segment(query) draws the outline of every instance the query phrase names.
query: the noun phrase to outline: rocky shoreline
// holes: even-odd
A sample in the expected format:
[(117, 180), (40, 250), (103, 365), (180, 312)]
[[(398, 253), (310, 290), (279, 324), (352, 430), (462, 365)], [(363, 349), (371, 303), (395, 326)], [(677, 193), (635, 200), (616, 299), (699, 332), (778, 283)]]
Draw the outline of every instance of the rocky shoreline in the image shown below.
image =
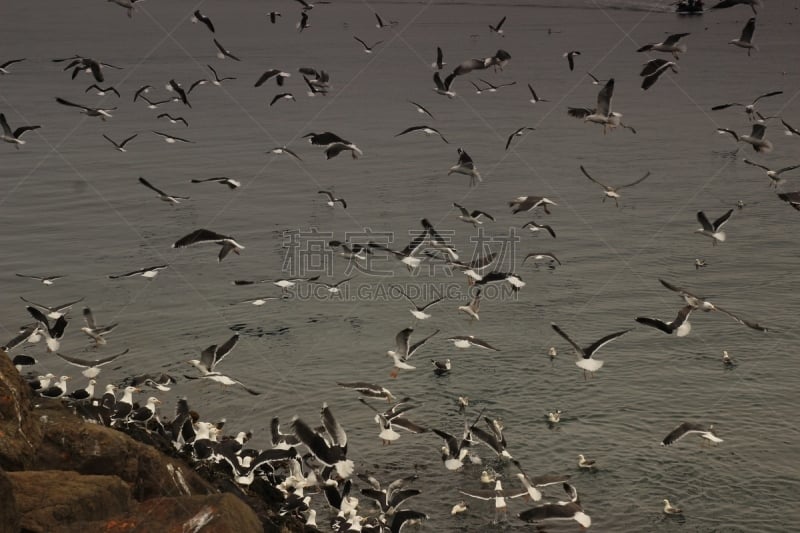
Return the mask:
[(271, 532), (292, 533), (306, 530), (302, 522), (290, 516), (279, 516), (282, 495), (267, 484), (254, 483), (246, 493), (229, 479), (202, 469), (194, 469), (172, 449), (144, 430), (130, 434), (85, 421), (59, 400), (35, 397), (4, 352), (0, 356), (0, 533), (35, 532), (172, 532)]

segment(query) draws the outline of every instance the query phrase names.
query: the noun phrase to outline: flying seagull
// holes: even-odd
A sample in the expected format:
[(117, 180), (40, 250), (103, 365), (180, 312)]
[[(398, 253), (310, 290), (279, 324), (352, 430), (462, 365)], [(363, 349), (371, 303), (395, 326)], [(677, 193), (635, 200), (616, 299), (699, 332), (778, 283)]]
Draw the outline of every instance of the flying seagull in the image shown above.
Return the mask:
[(278, 101), (284, 99), (295, 101), (296, 101), (295, 97), (291, 94), (293, 93), (280, 93), (274, 96), (269, 105), (271, 107)]
[(495, 25), (493, 25), (489, 24), (488, 26), (491, 32), (496, 33), (501, 36), (505, 36), (502, 34), (504, 33), (502, 27), (505, 22), (507, 17), (505, 16)]
[(800, 168), (800, 165), (794, 165), (781, 168), (777, 170), (773, 170), (761, 164), (745, 159), (744, 158), (744, 163), (763, 169), (771, 181), (769, 185), (776, 188), (784, 183), (786, 181), (779, 176), (785, 172)]
[(214, 38), (213, 41), (218, 50), (217, 58), (222, 59), (227, 57), (232, 59), (236, 61), (240, 61), (242, 60), (231, 53), (231, 52), (226, 49)]
[(695, 309), (699, 309), (705, 312), (718, 311), (730, 317), (738, 323), (759, 331), (766, 332), (768, 329), (755, 322), (744, 319), (717, 305), (709, 301), (702, 297), (696, 295), (683, 288), (674, 285), (660, 278), (659, 282), (666, 288), (679, 294), (689, 306)]
[(432, 127), (424, 125), (414, 126), (407, 128), (399, 133), (395, 135), (395, 137), (400, 136), (405, 134), (419, 131), (423, 132), (427, 136), (434, 135), (438, 135), (445, 143), (449, 143), (445, 137), (436, 129)]
[(275, 77), (278, 86), (283, 86), (285, 78), (291, 77), (291, 74), (283, 71), (279, 69), (269, 69), (262, 74), (257, 80), (254, 85), (254, 87), (259, 87), (267, 81), (273, 77)]
[(212, 243), (222, 245), (218, 257), (218, 262), (220, 262), (232, 251), (237, 254), (245, 248), (232, 237), (223, 235), (206, 229), (198, 229), (177, 240), (172, 246), (174, 248), (180, 248), (203, 243)]
[(581, 358), (575, 363), (579, 368), (583, 369), (585, 379), (587, 370), (592, 374), (603, 366), (603, 361), (592, 358), (595, 353), (606, 344), (632, 330), (628, 329), (610, 334), (583, 348), (574, 341), (555, 323), (551, 323), (551, 328), (574, 347), (576, 354)]
[(113, 92), (119, 99), (120, 93), (115, 87), (111, 86), (104, 88), (101, 87), (96, 84), (91, 84), (85, 91), (85, 93), (92, 89), (95, 89), (98, 96), (105, 96), (109, 92)]
[(532, 97), (529, 101), (534, 104), (540, 102), (549, 102), (549, 100), (546, 100), (538, 97), (538, 96), (533, 88), (529, 82), (528, 87)]
[(201, 13), (200, 10), (195, 10), (190, 20), (194, 23), (202, 22), (212, 33), (215, 33), (215, 29), (213, 24), (210, 18)]
[(406, 328), (398, 333), (395, 338), (396, 350), (389, 350), (386, 354), (394, 360), (394, 367), (391, 373), (391, 377), (396, 378), (400, 369), (405, 369), (407, 370), (416, 368), (407, 363), (407, 362), (429, 339), (439, 333), (438, 329), (431, 334), (414, 344), (410, 344), (410, 337), (414, 329), (412, 328)]
[(369, 54), (373, 52), (374, 47), (384, 42), (381, 40), (377, 41), (373, 44), (369, 46), (366, 42), (354, 35), (353, 38), (357, 41), (363, 46), (365, 53)]
[(453, 81), (456, 76), (455, 72), (447, 76), (443, 82), (440, 76), (438, 71), (434, 73), (433, 78), (435, 85), (434, 91), (438, 94), (450, 97), (451, 98), (457, 95), (451, 88)]
[(568, 108), (568, 114), (576, 118), (584, 119), (585, 122), (590, 122), (603, 125), (603, 129), (604, 133), (618, 126), (629, 129), (634, 133), (636, 133), (635, 129), (626, 125), (621, 122), (622, 114), (611, 111), (611, 104), (614, 88), (614, 80), (612, 77), (600, 91), (598, 95), (596, 108)]
[(60, 279), (64, 277), (63, 275), (41, 276), (32, 275), (28, 275), (16, 273), (16, 276), (25, 278), (34, 279), (39, 281), (43, 284), (48, 286), (53, 285), (55, 280)]
[[(86, 325), (80, 329), (83, 332), (93, 340), (97, 346), (106, 344), (105, 335), (114, 330), (118, 325), (118, 323), (114, 323), (106, 326), (98, 326), (95, 321), (93, 314), (90, 308), (86, 307), (83, 311), (83, 314)], [(95, 376), (86, 376), (90, 378)]]
[(159, 271), (164, 269), (168, 267), (168, 265), (164, 264), (139, 269), (121, 274), (108, 275), (108, 278), (111, 279), (128, 278), (127, 277), (139, 276), (143, 277), (147, 279), (153, 279), (158, 275)]
[(196, 183), (215, 182), (228, 187), (231, 189), (235, 189), (241, 186), (241, 182), (237, 180), (225, 177), (213, 177), (215, 178), (197, 179), (191, 179), (191, 183)]
[(768, 140), (764, 138), (766, 127), (764, 124), (756, 123), (752, 125), (752, 126), (750, 135), (740, 135), (732, 130), (724, 128), (717, 128), (717, 132), (721, 134), (726, 133), (730, 134), (737, 142), (745, 142), (752, 145), (753, 149), (757, 152), (762, 153), (770, 153), (773, 149), (773, 144)]
[(4, 63), (0, 64), (0, 74), (9, 74), (8, 66), (9, 67), (13, 64), (25, 61), (25, 57), (20, 59), (16, 59), (5, 61)]
[(323, 190), (319, 190), (317, 194), (323, 194), (327, 196), (328, 200), (326, 203), (331, 207), (334, 207), (337, 202), (341, 203), (342, 207), (346, 209), (347, 205), (346, 201), (342, 198), (338, 198), (334, 196), (334, 195), (331, 191)]
[(636, 322), (658, 329), (667, 334), (675, 333), (677, 337), (683, 337), (689, 334), (691, 330), (691, 325), (688, 320), (689, 316), (694, 309), (691, 305), (687, 305), (680, 309), (675, 319), (669, 323), (658, 319), (646, 317), (635, 317)]
[(470, 176), (470, 187), (476, 186), (478, 182), (482, 182), (481, 176), (474, 164), (473, 161), (463, 148), (459, 147), (457, 150), (459, 157), (458, 162), (449, 169), (448, 174), (449, 175), (453, 173), (458, 173)]
[(706, 441), (715, 444), (724, 441), (716, 435), (713, 430), (713, 425), (707, 427), (703, 425), (689, 422), (683, 422), (667, 435), (661, 442), (661, 446), (669, 446), (686, 436), (690, 434), (697, 434)]
[(711, 108), (713, 111), (725, 109), (733, 106), (742, 107), (750, 120), (754, 120), (755, 108), (756, 103), (761, 99), (773, 96), (783, 94), (783, 91), (772, 91), (758, 96), (749, 104), (745, 104), (734, 102), (724, 104), (716, 105)]
[(152, 185), (149, 181), (142, 177), (139, 177), (138, 180), (141, 184), (157, 193), (159, 198), (160, 199), (173, 205), (179, 204), (181, 200), (188, 200), (190, 197), (176, 196), (167, 194), (161, 190)]
[(460, 214), (458, 218), (464, 222), (470, 223), (475, 227), (484, 223), (480, 219), (482, 216), (494, 222), (496, 220), (486, 212), (479, 210), (468, 211), (465, 207), (453, 202), (453, 206), (460, 210)]
[(567, 52), (562, 55), (567, 59), (570, 70), (571, 71), (575, 70), (574, 69), (574, 57), (578, 55), (581, 55), (581, 52), (576, 50), (575, 50)]
[(723, 0), (711, 7), (712, 10), (716, 9), (720, 9), (732, 7), (738, 5), (749, 5), (755, 15), (757, 12), (756, 7), (763, 7), (763, 0)]
[(553, 229), (550, 225), (540, 224), (535, 221), (530, 221), (523, 225), (522, 229), (528, 228), (533, 233), (540, 231), (543, 229), (547, 231), (553, 238), (556, 238), (556, 235)]
[(778, 193), (778, 198), (790, 204), (790, 206), (796, 210), (800, 211), (800, 191), (793, 191), (795, 192), (782, 193)]
[(122, 152), (126, 152), (125, 145), (134, 138), (138, 136), (138, 134), (135, 134), (123, 140), (122, 142), (118, 143), (106, 135), (104, 133), (102, 136), (113, 145), (118, 151)]
[(678, 71), (677, 65), (673, 62), (662, 59), (654, 59), (646, 63), (640, 74), (643, 78), (641, 87), (643, 90), (647, 90), (656, 83), (660, 76), (668, 70), (672, 70), (672, 72), (677, 73)]
[(750, 56), (752, 51), (754, 50), (758, 51), (758, 46), (752, 43), (753, 34), (755, 29), (756, 18), (754, 17), (749, 19), (742, 31), (739, 39), (734, 39), (728, 42), (730, 44), (747, 49), (748, 56)]
[(548, 209), (548, 205), (559, 205), (545, 197), (533, 196), (520, 196), (509, 202), (509, 205), (512, 209), (512, 215), (521, 212), (531, 211), (537, 207), (542, 206), (546, 214), (551, 214)]
[(25, 140), (21, 139), (21, 137), (25, 132), (38, 129), (42, 126), (37, 125), (29, 126), (21, 126), (12, 131), (8, 123), (4, 114), (0, 113), (0, 124), (2, 127), (3, 132), (0, 136), (0, 139), (8, 143), (16, 145), (15, 146), (18, 150), (20, 145), (25, 144)]
[(376, 27), (380, 29), (392, 28), (398, 24), (398, 21), (392, 21), (386, 22), (380, 17), (378, 13), (374, 13), (377, 21)]
[(446, 64), (443, 60), (443, 53), (441, 47), (437, 47), (437, 53), (436, 60), (432, 63), (432, 67), (438, 70), (442, 70), (443, 66)]
[(193, 144), (196, 142), (190, 140), (169, 134), (153, 130), (152, 129), (152, 133), (160, 136), (169, 144), (173, 144), (177, 142), (187, 143), (189, 144)]
[(701, 225), (700, 229), (695, 230), (695, 233), (699, 233), (711, 238), (714, 246), (719, 242), (724, 242), (726, 239), (726, 235), (724, 231), (720, 231), (722, 227), (729, 219), (733, 212), (732, 208), (723, 215), (711, 223), (703, 211), (699, 211), (697, 214), (697, 219)]
[(603, 184), (591, 176), (581, 164), (580, 169), (584, 175), (593, 182), (599, 185), (604, 189), (605, 193), (603, 200), (604, 203), (607, 197), (614, 199), (616, 207), (619, 207), (618, 200), (620, 197), (618, 191), (624, 188), (631, 187), (645, 180), (650, 174), (649, 170), (645, 175), (633, 182), (623, 185), (615, 187)]
[(687, 52), (687, 48), (685, 44), (679, 44), (680, 39), (689, 35), (689, 33), (679, 33), (670, 35), (663, 42), (647, 44), (637, 49), (637, 52), (656, 51), (671, 53), (676, 60), (679, 60), (679, 54)]
[(532, 127), (520, 127), (509, 135), (505, 146), (505, 150), (507, 151), (514, 137), (520, 137), (524, 135), (526, 131), (533, 131), (536, 129)]
[(174, 124), (179, 122), (183, 123), (185, 127), (189, 126), (187, 121), (182, 117), (178, 116), (179, 117), (174, 117), (167, 113), (162, 113), (156, 116), (156, 118), (167, 118), (170, 122)]
[(432, 119), (436, 119), (434, 117), (426, 108), (419, 104), (415, 102), (409, 100), (408, 102), (415, 106), (415, 107), (419, 113), (425, 114), (432, 118)]
[(299, 161), (303, 161), (296, 153), (289, 149), (285, 146), (280, 146), (282, 147), (277, 147), (272, 149), (269, 153), (272, 153), (280, 155), (284, 154), (289, 155), (293, 157)]
[(96, 108), (85, 106), (71, 102), (59, 97), (56, 97), (56, 101), (60, 104), (67, 106), (76, 107), (82, 109), (87, 116), (94, 117), (100, 117), (104, 121), (112, 116), (110, 112), (117, 109), (116, 107), (110, 108)]
[(176, 80), (172, 79), (167, 83), (166, 89), (177, 94), (181, 102), (185, 105), (191, 108), (191, 105), (188, 99), (186, 91), (183, 88)]

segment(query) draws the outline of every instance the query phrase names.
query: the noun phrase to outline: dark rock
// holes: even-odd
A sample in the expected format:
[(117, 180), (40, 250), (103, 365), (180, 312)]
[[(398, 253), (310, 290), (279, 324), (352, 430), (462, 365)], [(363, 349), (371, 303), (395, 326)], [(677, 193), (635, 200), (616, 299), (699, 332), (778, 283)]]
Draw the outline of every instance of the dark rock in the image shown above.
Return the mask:
[(27, 383), (22, 379), (6, 353), (0, 349), (0, 468), (10, 471), (30, 468), (34, 461), (36, 449), (42, 440), (42, 431), (36, 420), (30, 416), (30, 404), (32, 396), (32, 391)]
[(12, 484), (6, 473), (0, 468), (0, 533), (16, 533), (20, 531), (20, 515), (17, 507)]

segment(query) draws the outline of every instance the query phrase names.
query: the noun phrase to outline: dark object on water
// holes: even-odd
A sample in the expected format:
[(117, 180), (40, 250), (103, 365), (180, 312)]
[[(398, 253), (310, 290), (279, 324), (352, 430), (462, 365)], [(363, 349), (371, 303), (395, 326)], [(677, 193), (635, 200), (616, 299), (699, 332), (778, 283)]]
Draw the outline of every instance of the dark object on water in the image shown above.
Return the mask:
[(682, 15), (699, 15), (704, 12), (704, 8), (702, 0), (680, 0), (676, 5), (676, 13)]

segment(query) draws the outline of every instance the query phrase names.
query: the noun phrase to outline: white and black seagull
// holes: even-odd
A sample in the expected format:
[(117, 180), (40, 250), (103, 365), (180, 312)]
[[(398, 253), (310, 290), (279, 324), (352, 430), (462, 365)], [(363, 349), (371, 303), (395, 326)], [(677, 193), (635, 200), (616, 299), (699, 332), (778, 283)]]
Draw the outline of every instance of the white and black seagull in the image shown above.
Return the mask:
[(696, 295), (681, 287), (676, 286), (660, 278), (659, 281), (665, 288), (677, 293), (683, 298), (687, 305), (705, 312), (716, 311), (720, 312), (728, 316), (737, 322), (750, 328), (765, 332), (769, 330), (760, 324), (742, 318), (702, 297)]
[(56, 355), (72, 365), (83, 368), (81, 372), (85, 377), (92, 379), (98, 376), (101, 371), (100, 367), (108, 364), (120, 357), (128, 353), (128, 348), (122, 352), (112, 355), (97, 359), (85, 359), (73, 356), (68, 356), (56, 351)]
[(763, 169), (771, 180), (769, 185), (776, 188), (785, 183), (784, 179), (780, 177), (781, 174), (795, 169), (800, 168), (800, 165), (793, 165), (774, 170), (761, 164), (745, 159), (742, 161), (749, 165)]
[(138, 134), (134, 134), (129, 137), (118, 143), (106, 135), (104, 133), (102, 136), (114, 146), (118, 151), (123, 152), (127, 151), (125, 147), (127, 143), (138, 136)]
[(153, 133), (164, 138), (165, 142), (169, 144), (173, 144), (177, 142), (192, 144), (195, 142), (184, 138), (179, 137), (174, 135), (152, 130), (152, 134)]
[(227, 236), (205, 229), (198, 229), (179, 239), (171, 246), (174, 248), (181, 248), (197, 244), (210, 243), (221, 245), (220, 251), (218, 255), (218, 261), (221, 262), (231, 251), (237, 254), (246, 247), (238, 243), (233, 237)]
[(722, 226), (729, 220), (733, 212), (732, 208), (712, 223), (708, 219), (703, 211), (699, 211), (697, 214), (697, 219), (702, 227), (694, 231), (711, 238), (713, 245), (726, 240), (726, 235), (724, 231), (721, 231)]
[(604, 184), (591, 176), (586, 170), (582, 164), (580, 168), (583, 174), (591, 181), (599, 185), (604, 189), (605, 193), (603, 200), (604, 203), (607, 198), (612, 198), (615, 202), (616, 207), (619, 207), (618, 200), (620, 197), (618, 191), (624, 188), (631, 187), (645, 180), (650, 175), (649, 171), (640, 178), (633, 182), (615, 187)]
[(210, 18), (201, 13), (200, 10), (195, 10), (190, 20), (194, 23), (202, 22), (212, 33), (215, 33), (215, 29), (213, 24)]
[(659, 319), (639, 316), (635, 318), (636, 322), (658, 329), (667, 334), (675, 333), (679, 337), (683, 337), (689, 334), (691, 330), (691, 324), (688, 320), (690, 314), (695, 308), (689, 305), (687, 305), (680, 309), (675, 319), (670, 322), (665, 322)]
[(190, 179), (191, 183), (199, 183), (214, 182), (226, 186), (230, 189), (235, 189), (241, 187), (241, 182), (237, 180), (226, 177), (213, 177), (215, 178), (195, 179)]
[(15, 145), (15, 148), (19, 149), (19, 146), (25, 144), (25, 140), (21, 139), (21, 137), (25, 132), (38, 129), (42, 126), (37, 125), (29, 126), (22, 126), (12, 131), (8, 123), (4, 114), (0, 113), (0, 124), (2, 127), (3, 132), (0, 136), (0, 139), (8, 143)]
[(540, 102), (549, 102), (549, 100), (539, 98), (537, 94), (530, 83), (529, 82), (528, 87), (532, 97), (529, 101), (534, 104)]
[(687, 422), (683, 422), (667, 435), (661, 442), (662, 447), (671, 445), (687, 435), (692, 434), (697, 434), (707, 442), (715, 444), (722, 442), (723, 440), (716, 435), (713, 430), (713, 425), (708, 427), (699, 424)]
[(357, 41), (363, 46), (365, 53), (370, 54), (373, 52), (374, 47), (384, 42), (381, 40), (377, 41), (371, 45), (368, 45), (366, 42), (354, 35), (353, 38)]
[(47, 316), (38, 309), (28, 305), (26, 308), (31, 316), (39, 323), (42, 333), (44, 334), (48, 352), (56, 352), (60, 346), (60, 340), (63, 336), (66, 327), (68, 323), (66, 319), (63, 315), (59, 316), (51, 327)]
[(138, 178), (139, 183), (152, 190), (158, 194), (159, 199), (172, 205), (180, 204), (180, 200), (186, 200), (190, 199), (189, 197), (170, 195), (164, 192), (151, 184), (149, 181), (142, 177)]
[(730, 44), (747, 49), (748, 56), (750, 56), (753, 50), (759, 51), (757, 45), (753, 44), (752, 40), (755, 28), (756, 18), (752, 16), (748, 21), (744, 27), (739, 38), (729, 41)]
[(390, 374), (392, 378), (396, 378), (400, 369), (411, 370), (415, 368), (407, 362), (429, 339), (439, 333), (438, 329), (431, 334), (414, 344), (410, 344), (410, 338), (415, 328), (408, 327), (402, 330), (397, 334), (395, 340), (396, 346), (396, 350), (389, 350), (386, 354), (394, 360), (394, 367)]
[(731, 107), (742, 107), (745, 111), (750, 121), (754, 120), (756, 113), (755, 106), (757, 102), (764, 98), (770, 97), (782, 94), (784, 92), (779, 90), (777, 91), (772, 91), (758, 96), (749, 104), (745, 104), (734, 102), (724, 104), (716, 105), (711, 108), (713, 111), (725, 109)]
[(445, 137), (436, 129), (432, 127), (425, 125), (421, 125), (419, 126), (413, 126), (405, 129), (399, 133), (394, 136), (396, 137), (401, 136), (405, 134), (419, 131), (423, 133), (427, 136), (434, 135), (438, 135), (445, 143), (449, 143)]
[(535, 522), (569, 520), (575, 520), (584, 528), (590, 527), (592, 522), (590, 516), (585, 513), (580, 503), (577, 492), (574, 487), (564, 481), (563, 488), (569, 497), (569, 501), (560, 501), (553, 503), (546, 503), (519, 513), (517, 517), (526, 522)]
[(744, 142), (750, 144), (756, 152), (763, 153), (770, 153), (773, 149), (773, 144), (768, 140), (764, 138), (766, 129), (766, 125), (759, 123), (754, 123), (752, 127), (750, 135), (739, 135), (733, 130), (722, 128), (717, 128), (717, 132), (721, 134), (724, 133), (730, 134), (737, 142)]
[(464, 222), (469, 223), (476, 227), (483, 224), (481, 217), (484, 217), (493, 222), (495, 221), (494, 217), (483, 211), (479, 210), (475, 210), (469, 211), (464, 207), (454, 202), (453, 206), (459, 209), (460, 213), (457, 217)]
[(637, 49), (637, 52), (656, 51), (671, 53), (676, 60), (679, 60), (679, 54), (687, 52), (687, 48), (685, 44), (679, 44), (680, 39), (689, 35), (689, 33), (679, 33), (670, 35), (663, 42), (647, 44)]
[(341, 204), (344, 209), (346, 209), (347, 205), (346, 201), (342, 198), (335, 197), (331, 191), (323, 190), (319, 190), (317, 194), (323, 194), (329, 199), (326, 203), (329, 207), (334, 207), (337, 202)]
[(167, 263), (162, 265), (156, 265), (149, 267), (142, 268), (132, 271), (121, 274), (108, 275), (108, 279), (115, 279), (131, 277), (135, 276), (139, 276), (143, 277), (147, 279), (153, 279), (158, 275), (159, 271), (164, 269), (168, 267)]
[(600, 91), (598, 95), (596, 108), (578, 108), (568, 107), (568, 114), (573, 117), (582, 119), (586, 122), (590, 122), (603, 125), (603, 129), (604, 133), (619, 126), (630, 130), (634, 133), (636, 133), (635, 129), (621, 122), (622, 114), (612, 111), (611, 106), (614, 88), (614, 78), (611, 78)]
[(632, 330), (628, 329), (610, 334), (605, 336), (586, 347), (582, 347), (574, 341), (555, 323), (551, 323), (551, 327), (574, 348), (576, 353), (580, 358), (575, 364), (584, 371), (584, 379), (587, 371), (592, 375), (603, 366), (603, 360), (593, 359), (593, 355), (606, 344)]
[(415, 309), (411, 309), (410, 312), (417, 320), (426, 320), (432, 316), (424, 311), (443, 300), (443, 297), (437, 298), (421, 306), (416, 304), (414, 301), (401, 287), (398, 286), (394, 288), (413, 305)]
[(217, 56), (219, 59), (230, 58), (236, 61), (241, 61), (241, 59), (234, 55), (229, 51), (225, 48), (214, 38), (213, 41), (218, 50)]
[(434, 73), (433, 78), (435, 84), (434, 91), (438, 94), (452, 98), (457, 94), (451, 89), (454, 78), (455, 80), (456, 74), (452, 73), (446, 77), (443, 82), (438, 71)]
[(57, 96), (56, 101), (60, 104), (67, 106), (80, 108), (88, 117), (100, 117), (104, 121), (112, 116), (110, 112), (116, 110), (116, 107), (108, 108), (95, 108), (73, 103)]
[(291, 427), (296, 436), (320, 462), (335, 469), (339, 477), (345, 479), (353, 474), (355, 466), (352, 460), (347, 459), (347, 437), (345, 431), (334, 418), (327, 404), (323, 404), (321, 413), (322, 423), (325, 430), (325, 435), (320, 434), (298, 418), (293, 419)]
[(654, 85), (661, 75), (670, 70), (675, 73), (679, 71), (676, 63), (662, 59), (654, 59), (645, 63), (645, 65), (639, 75), (643, 77), (641, 88), (644, 90), (648, 90), (653, 85)]
[(503, 32), (504, 34), (502, 27), (505, 22), (507, 17), (503, 16), (501, 20), (495, 25), (489, 24), (488, 26), (491, 32), (496, 33), (499, 35), (504, 37)]
[(25, 61), (25, 57), (20, 59), (15, 59), (6, 61), (1, 64), (0, 65), (0, 74), (4, 75), (9, 74), (9, 72), (8, 67), (9, 67), (14, 64), (20, 62)]
[(509, 202), (509, 205), (512, 209), (512, 214), (517, 214), (517, 213), (530, 211), (541, 206), (546, 214), (550, 214), (548, 207), (548, 205), (559, 205), (545, 197), (529, 195), (531, 196), (520, 196)]
[(18, 277), (26, 278), (30, 279), (34, 279), (41, 282), (43, 284), (49, 286), (53, 285), (55, 281), (66, 276), (61, 275), (41, 276), (33, 275), (29, 275), (16, 273), (15, 275)]
[(521, 127), (516, 130), (509, 135), (505, 146), (505, 150), (507, 151), (514, 137), (520, 137), (524, 135), (526, 131), (533, 131), (536, 129), (532, 127)]
[(460, 146), (457, 151), (459, 155), (458, 162), (448, 170), (448, 175), (454, 173), (458, 173), (470, 176), (470, 186), (472, 187), (476, 186), (478, 182), (482, 182), (481, 176), (474, 164), (472, 158)]

